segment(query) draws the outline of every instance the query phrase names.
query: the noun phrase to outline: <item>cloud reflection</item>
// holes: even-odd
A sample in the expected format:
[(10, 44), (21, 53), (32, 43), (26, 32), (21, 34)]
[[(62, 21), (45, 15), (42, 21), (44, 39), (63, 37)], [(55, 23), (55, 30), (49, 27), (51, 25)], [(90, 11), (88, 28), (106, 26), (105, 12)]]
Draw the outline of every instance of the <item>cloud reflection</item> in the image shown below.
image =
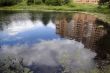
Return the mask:
[(2, 46), (1, 50), (0, 52), (5, 54), (9, 53), (10, 54), (16, 55), (22, 57), (23, 57), (24, 61), (25, 64), (28, 65), (32, 65), (33, 63), (37, 65), (37, 64), (50, 66), (56, 66), (60, 64), (71, 65), (69, 66), (73, 68), (74, 69), (88, 69), (92, 67), (94, 63), (93, 60), (93, 59), (96, 55), (96, 54), (88, 49), (84, 48), (84, 45), (82, 43), (72, 40), (53, 40), (49, 41), (42, 41), (41, 43), (35, 44), (34, 45), (30, 47), (27, 45), (18, 45), (10, 47), (11, 46)]
[[(26, 30), (36, 29), (41, 27), (45, 27), (45, 26), (42, 22), (41, 20), (38, 20), (35, 22), (34, 23), (30, 20), (21, 21), (17, 20), (18, 21), (14, 21), (10, 23), (8, 27), (6, 26), (4, 26), (4, 29), (6, 29), (2, 32), (7, 33), (10, 35), (15, 35), (21, 32), (28, 31)], [(54, 29), (55, 29), (55, 25), (51, 22), (53, 21), (50, 21), (47, 26), (48, 27)]]

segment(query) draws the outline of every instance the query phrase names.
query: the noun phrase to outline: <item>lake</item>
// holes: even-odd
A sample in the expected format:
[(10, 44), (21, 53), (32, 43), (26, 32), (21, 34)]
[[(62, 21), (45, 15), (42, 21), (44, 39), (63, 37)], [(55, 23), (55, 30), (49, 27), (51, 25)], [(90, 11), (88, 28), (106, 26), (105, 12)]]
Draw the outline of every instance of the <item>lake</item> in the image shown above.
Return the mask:
[[(22, 57), (23, 59), (24, 65), (29, 67), (35, 73), (60, 73), (65, 70), (66, 70), (66, 68), (73, 72), (77, 72), (80, 70), (87, 72), (96, 67), (100, 68), (101, 67), (109, 64), (110, 62), (110, 35), (110, 28), (109, 24), (99, 19), (92, 15), (83, 13), (75, 13), (55, 12), (19, 12), (5, 11), (1, 11), (0, 14), (0, 53), (3, 54), (10, 54), (18, 57)], [(97, 64), (98, 66), (95, 65)]]

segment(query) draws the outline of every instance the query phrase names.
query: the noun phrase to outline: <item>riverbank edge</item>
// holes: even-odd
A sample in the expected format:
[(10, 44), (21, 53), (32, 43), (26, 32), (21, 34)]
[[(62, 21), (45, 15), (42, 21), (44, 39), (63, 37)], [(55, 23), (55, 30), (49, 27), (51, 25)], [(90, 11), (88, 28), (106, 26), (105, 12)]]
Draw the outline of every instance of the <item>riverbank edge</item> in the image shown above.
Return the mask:
[(92, 15), (101, 20), (109, 24), (110, 26), (110, 19), (106, 19), (109, 17), (108, 14), (106, 14), (94, 12), (80, 11), (76, 11), (62, 10), (35, 10), (31, 9), (27, 10), (23, 9), (25, 10), (21, 9), (11, 9), (13, 10), (6, 9), (2, 10), (4, 9), (0, 9), (0, 11), (12, 11), (25, 12), (60, 12), (73, 13), (71, 12), (78, 13), (83, 13)]

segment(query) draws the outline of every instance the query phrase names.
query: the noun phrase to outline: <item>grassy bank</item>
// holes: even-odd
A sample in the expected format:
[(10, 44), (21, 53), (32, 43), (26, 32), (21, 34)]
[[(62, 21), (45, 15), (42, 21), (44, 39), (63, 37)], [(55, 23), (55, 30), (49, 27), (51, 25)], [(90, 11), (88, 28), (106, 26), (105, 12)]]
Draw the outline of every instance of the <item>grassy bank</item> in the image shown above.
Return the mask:
[(102, 6), (101, 8), (98, 8), (98, 5), (92, 4), (68, 4), (60, 6), (54, 6), (42, 4), (38, 5), (33, 5), (35, 4), (31, 5), (27, 5), (27, 4), (25, 1), (23, 2), (13, 6), (10, 6), (0, 7), (0, 10), (27, 10), (40, 11), (80, 11), (93, 12), (102, 13), (106, 14), (110, 13), (110, 8), (109, 10), (106, 6)]
[(44, 4), (38, 5), (27, 5), (25, 1), (25, 0), (24, 1), (24, 2), (21, 3), (13, 6), (10, 6), (0, 7), (0, 10), (4, 10), (19, 11), (36, 11), (51, 12), (84, 12), (92, 14), (101, 19), (105, 21), (106, 22), (110, 23), (110, 9), (109, 9), (105, 6), (100, 7), (102, 8), (98, 8), (98, 5), (90, 4), (71, 4), (60, 6), (49, 6)]
[[(99, 9), (98, 7), (97, 9), (98, 5), (84, 4), (72, 4), (60, 6), (49, 6), (44, 4), (38, 5), (28, 5), (24, 3), (20, 3), (20, 4), (12, 6), (10, 6), (0, 7), (0, 10), (27, 10), (40, 11), (84, 11), (95, 12), (99, 12), (108, 13), (109, 10), (104, 8)], [(101, 10), (104, 9), (103, 11)]]

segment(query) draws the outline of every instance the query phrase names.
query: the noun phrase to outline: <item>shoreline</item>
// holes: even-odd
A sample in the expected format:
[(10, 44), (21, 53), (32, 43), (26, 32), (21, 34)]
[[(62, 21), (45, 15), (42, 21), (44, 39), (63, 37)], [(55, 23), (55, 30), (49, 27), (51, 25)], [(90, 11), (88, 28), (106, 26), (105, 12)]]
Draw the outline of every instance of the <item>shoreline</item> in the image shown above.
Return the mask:
[(110, 19), (105, 19), (108, 17), (110, 17), (106, 14), (93, 12), (81, 11), (71, 11), (59, 10), (60, 11), (54, 10), (24, 10), (18, 9), (20, 10), (16, 9), (12, 10), (7, 10), (3, 9), (5, 10), (0, 10), (1, 11), (10, 11), (14, 12), (12, 11), (21, 12), (59, 12), (63, 13), (61, 12), (69, 13), (73, 13), (71, 12), (78, 13), (83, 13), (92, 15), (101, 20), (109, 24), (110, 24)]

